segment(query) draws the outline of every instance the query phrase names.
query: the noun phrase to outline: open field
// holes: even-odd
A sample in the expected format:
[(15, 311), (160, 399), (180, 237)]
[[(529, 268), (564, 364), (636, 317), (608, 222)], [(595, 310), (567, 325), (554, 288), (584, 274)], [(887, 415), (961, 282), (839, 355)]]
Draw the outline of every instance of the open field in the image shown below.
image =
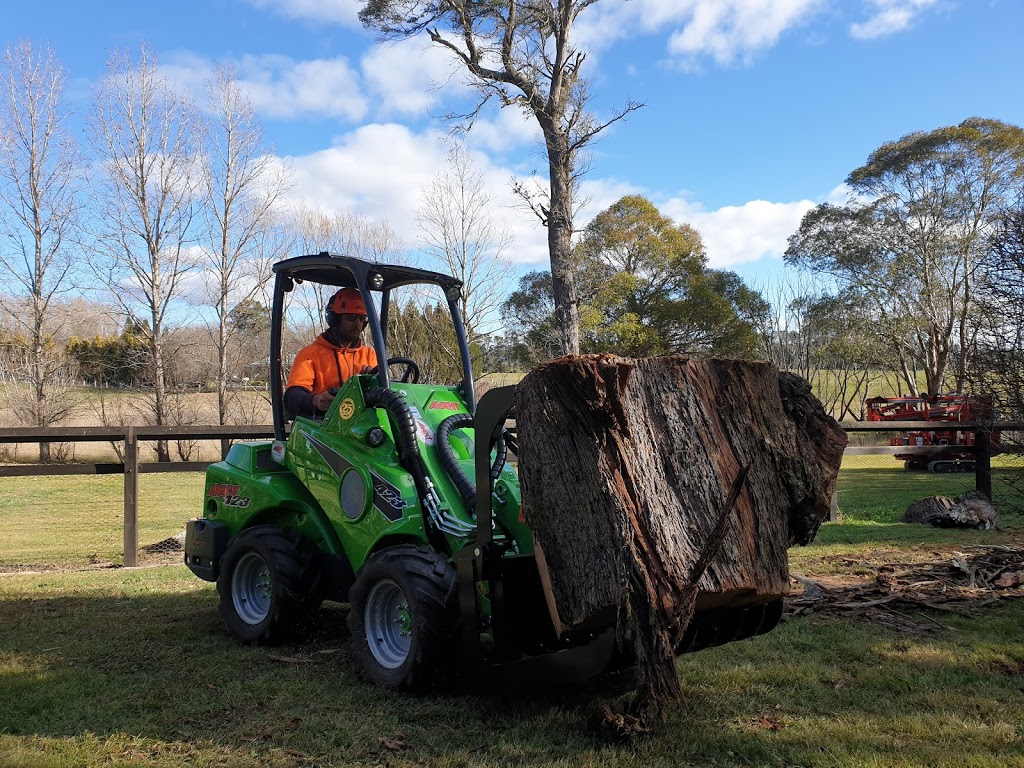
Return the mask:
[[(1024, 766), (1024, 688), (1024, 599), (1002, 599), (963, 611), (923, 611), (913, 616), (922, 632), (906, 633), (861, 615), (788, 614), (780, 628), (766, 636), (680, 658), (678, 666), (686, 695), (664, 726), (632, 743), (609, 743), (586, 726), (602, 703), (621, 704), (631, 691), (628, 673), (602, 678), (583, 688), (474, 696), (457, 691), (424, 698), (385, 693), (361, 683), (347, 649), (346, 606), (329, 605), (298, 642), (273, 649), (240, 647), (229, 638), (217, 611), (217, 591), (176, 563), (129, 570), (99, 566), (120, 553), (120, 477), (12, 478), (0, 482), (0, 513), (8, 528), (0, 544), (0, 563), (17, 550), (17, 562), (79, 563), (84, 539), (96, 556), (90, 569), (0, 575), (0, 766), (34, 768), (54, 766), (259, 766), (287, 768), (318, 766), (851, 766)], [(1024, 547), (1024, 518), (1010, 514), (998, 531), (946, 531), (896, 523), (905, 498), (920, 496), (919, 475), (892, 469), (842, 472), (840, 496), (844, 522), (824, 525), (815, 544), (790, 551), (792, 570), (804, 576), (858, 584), (868, 583), (883, 563), (940, 560), (971, 544)], [(141, 477), (140, 541), (144, 544), (173, 533), (200, 507), (201, 475), (145, 475)]]
[[(68, 477), (21, 477), (0, 479), (0, 518), (5, 522), (6, 532), (0, 541), (0, 571), (62, 567), (100, 566), (123, 561), (123, 477), (119, 475), (85, 475)], [(203, 473), (144, 474), (139, 477), (138, 533), (140, 548), (156, 544), (182, 532), (186, 521), (201, 514), (204, 483)], [(143, 551), (140, 563), (159, 561), (160, 556), (148, 556)]]

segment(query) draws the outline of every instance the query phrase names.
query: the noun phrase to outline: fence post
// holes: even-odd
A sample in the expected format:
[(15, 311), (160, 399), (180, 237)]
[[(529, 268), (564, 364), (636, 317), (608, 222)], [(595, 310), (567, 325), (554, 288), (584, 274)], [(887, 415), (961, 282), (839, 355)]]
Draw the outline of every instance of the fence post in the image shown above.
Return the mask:
[(125, 434), (124, 445), (124, 567), (135, 567), (138, 563), (138, 476), (139, 472), (138, 451), (138, 442), (134, 426), (127, 426)]
[(989, 426), (975, 427), (975, 456), (976, 478), (976, 490), (984, 495), (987, 499), (992, 500), (991, 448), (991, 432)]

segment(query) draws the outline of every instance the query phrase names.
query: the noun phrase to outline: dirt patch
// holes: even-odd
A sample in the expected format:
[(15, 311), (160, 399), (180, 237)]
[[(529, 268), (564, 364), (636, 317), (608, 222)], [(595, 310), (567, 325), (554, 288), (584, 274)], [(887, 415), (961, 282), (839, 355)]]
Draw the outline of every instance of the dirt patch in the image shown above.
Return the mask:
[[(1009, 546), (988, 546), (974, 545), (954, 548), (944, 552), (916, 553), (897, 562), (873, 559), (871, 555), (854, 558), (843, 558), (841, 564), (853, 570), (848, 579), (841, 576), (813, 577), (792, 573), (793, 592), (786, 602), (787, 613), (797, 616), (818, 614), (860, 618), (889, 626), (900, 631), (927, 635), (942, 626), (935, 616), (944, 612), (969, 613), (1001, 600), (1024, 597), (1024, 548)], [(864, 571), (869, 568), (875, 572), (872, 578), (866, 578)]]

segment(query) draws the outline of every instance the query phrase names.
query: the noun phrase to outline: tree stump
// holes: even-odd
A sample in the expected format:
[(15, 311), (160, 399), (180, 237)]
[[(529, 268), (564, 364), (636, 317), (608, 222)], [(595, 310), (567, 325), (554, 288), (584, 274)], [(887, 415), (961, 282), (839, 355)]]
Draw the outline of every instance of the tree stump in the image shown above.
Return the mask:
[[(552, 618), (559, 632), (618, 624), (619, 641), (632, 647), (641, 677), (641, 693), (663, 714), (665, 701), (680, 695), (673, 651), (695, 608), (768, 602), (788, 593), (788, 546), (811, 541), (828, 510), (847, 437), (837, 423), (827, 416), (805, 382), (766, 363), (674, 357), (631, 359), (600, 355), (564, 357), (533, 369), (516, 388), (516, 414), (524, 514), (534, 534)], [(741, 470), (749, 470), (715, 545), (710, 540)], [(694, 573), (702, 554), (707, 557), (706, 571)]]

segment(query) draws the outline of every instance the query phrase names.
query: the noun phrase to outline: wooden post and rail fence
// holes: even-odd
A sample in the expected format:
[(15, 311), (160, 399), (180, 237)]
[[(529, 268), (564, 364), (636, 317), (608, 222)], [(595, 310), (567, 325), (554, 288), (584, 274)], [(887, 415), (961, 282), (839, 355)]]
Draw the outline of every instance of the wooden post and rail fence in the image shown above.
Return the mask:
[[(0, 465), (0, 477), (97, 474), (124, 474), (124, 566), (131, 567), (138, 565), (138, 476), (143, 473), (204, 471), (211, 462), (139, 462), (139, 442), (180, 439), (228, 441), (266, 439), (273, 438), (273, 427), (268, 425), (247, 426), (127, 426), (105, 427), (30, 427), (0, 428), (0, 444), (79, 442), (120, 442), (124, 461), (111, 463), (17, 464)], [(991, 458), (993, 454), (992, 433), (1024, 430), (1024, 422), (976, 423), (943, 423), (941, 429), (974, 433), (975, 488), (992, 499)], [(844, 456), (910, 454), (931, 457), (964, 453), (964, 446), (883, 446), (847, 447)], [(841, 424), (847, 432), (882, 432), (923, 431), (924, 421), (902, 422), (845, 422)], [(829, 519), (835, 519), (835, 502)]]
[(122, 443), (123, 462), (108, 463), (20, 464), (0, 465), (0, 477), (99, 474), (124, 474), (124, 566), (131, 567), (138, 565), (138, 476), (144, 473), (205, 471), (210, 461), (185, 462), (139, 462), (139, 442), (181, 439), (202, 440), (248, 440), (273, 438), (274, 426), (258, 425), (253, 426), (128, 426), (106, 427), (58, 427), (44, 428), (34, 427), (0, 428), (0, 444), (78, 442), (101, 442)]

